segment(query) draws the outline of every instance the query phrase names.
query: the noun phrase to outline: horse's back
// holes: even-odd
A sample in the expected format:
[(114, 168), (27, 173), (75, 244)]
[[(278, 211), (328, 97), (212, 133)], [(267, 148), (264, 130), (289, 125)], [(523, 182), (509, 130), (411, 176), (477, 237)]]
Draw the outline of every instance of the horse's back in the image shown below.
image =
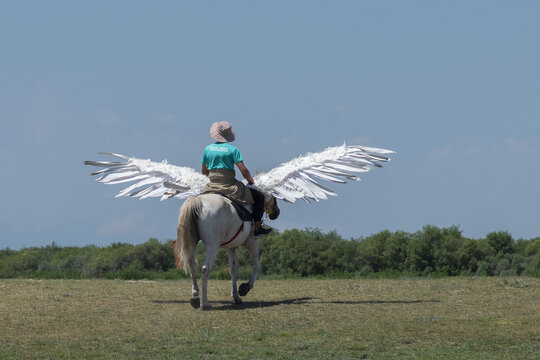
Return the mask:
[(201, 208), (199, 216), (200, 223), (204, 223), (213, 227), (214, 227), (218, 224), (226, 225), (235, 221), (237, 217), (229, 199), (219, 194), (202, 194), (197, 197), (201, 202)]
[(243, 226), (244, 222), (241, 221), (231, 201), (225, 197), (219, 194), (204, 194), (197, 196), (201, 202), (201, 207), (198, 219), (198, 226), (201, 238), (205, 244), (212, 243), (218, 246), (228, 242), (231, 238), (236, 236), (238, 243), (243, 243), (250, 232), (250, 227)]

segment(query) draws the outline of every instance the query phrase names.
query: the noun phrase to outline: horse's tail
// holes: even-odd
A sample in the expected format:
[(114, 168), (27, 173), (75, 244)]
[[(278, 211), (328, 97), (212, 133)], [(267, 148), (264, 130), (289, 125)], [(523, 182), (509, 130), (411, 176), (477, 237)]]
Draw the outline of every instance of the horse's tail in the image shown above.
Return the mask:
[(197, 223), (198, 218), (202, 204), (201, 199), (197, 196), (187, 198), (180, 211), (179, 222), (177, 229), (177, 245), (175, 250), (186, 273), (189, 273), (190, 269), (190, 264), (195, 261), (196, 246), (199, 240), (199, 235)]

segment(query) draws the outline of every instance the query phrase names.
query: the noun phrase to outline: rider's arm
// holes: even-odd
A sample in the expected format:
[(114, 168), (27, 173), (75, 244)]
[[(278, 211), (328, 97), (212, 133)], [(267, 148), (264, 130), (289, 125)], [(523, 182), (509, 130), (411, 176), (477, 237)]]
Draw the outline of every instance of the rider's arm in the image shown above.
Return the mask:
[(201, 172), (204, 175), (208, 176), (209, 174), (209, 169), (208, 171), (207, 167), (205, 163), (202, 163)]
[(254, 183), (253, 179), (249, 171), (245, 166), (242, 160), (240, 163), (239, 161), (236, 165), (243, 176), (248, 182), (251, 185), (255, 184)]

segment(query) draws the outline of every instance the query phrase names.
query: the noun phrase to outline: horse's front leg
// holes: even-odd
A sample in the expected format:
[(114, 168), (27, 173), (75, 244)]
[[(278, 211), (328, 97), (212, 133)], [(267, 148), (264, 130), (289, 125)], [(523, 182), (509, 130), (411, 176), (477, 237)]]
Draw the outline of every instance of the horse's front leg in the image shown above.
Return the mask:
[(250, 279), (248, 283), (244, 283), (240, 285), (239, 292), (240, 296), (244, 296), (253, 288), (259, 272), (260, 272), (259, 251), (258, 242), (256, 238), (252, 237), (251, 239), (247, 241), (245, 245), (248, 251), (252, 265), (252, 271)]
[(238, 294), (237, 288), (237, 284), (238, 268), (239, 267), (238, 260), (235, 247), (230, 249), (227, 249), (229, 258), (230, 272), (232, 285), (232, 289), (231, 296), (232, 294), (233, 303), (237, 305), (242, 305), (242, 300)]
[(208, 301), (207, 294), (207, 288), (209, 275), (212, 269), (212, 267), (217, 255), (218, 247), (208, 246), (206, 248), (206, 257), (205, 262), (202, 268), (202, 278), (201, 282), (202, 294), (202, 310), (209, 310), (212, 308), (212, 304)]

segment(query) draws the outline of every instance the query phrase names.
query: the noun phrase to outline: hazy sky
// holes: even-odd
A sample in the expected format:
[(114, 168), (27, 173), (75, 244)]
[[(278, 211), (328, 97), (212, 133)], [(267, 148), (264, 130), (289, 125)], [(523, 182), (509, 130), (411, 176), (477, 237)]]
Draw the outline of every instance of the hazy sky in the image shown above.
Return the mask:
[(113, 198), (122, 187), (96, 183), (84, 161), (101, 159), (100, 150), (199, 168), (203, 147), (212, 141), (207, 131), (213, 121), (230, 120), (247, 167), (253, 172), (268, 170), (298, 155), (346, 143), (396, 149), (391, 164), (362, 176), (362, 182), (333, 186), (340, 196), (313, 204), (282, 204), (281, 218), (270, 224), (281, 230), (305, 227), (336, 231), (346, 238), (367, 236), (384, 229), (414, 232), (429, 224), (442, 227), (458, 225), (468, 237), (479, 238), (494, 230), (507, 230), (516, 238), (532, 238), (540, 235), (540, 1), (204, 1), (5, 1), (0, 1), (0, 159), (1, 167), (0, 248), (43, 246), (55, 241), (58, 245), (107, 245), (113, 242), (141, 243), (153, 236), (163, 241), (175, 237), (180, 201), (172, 200)]

